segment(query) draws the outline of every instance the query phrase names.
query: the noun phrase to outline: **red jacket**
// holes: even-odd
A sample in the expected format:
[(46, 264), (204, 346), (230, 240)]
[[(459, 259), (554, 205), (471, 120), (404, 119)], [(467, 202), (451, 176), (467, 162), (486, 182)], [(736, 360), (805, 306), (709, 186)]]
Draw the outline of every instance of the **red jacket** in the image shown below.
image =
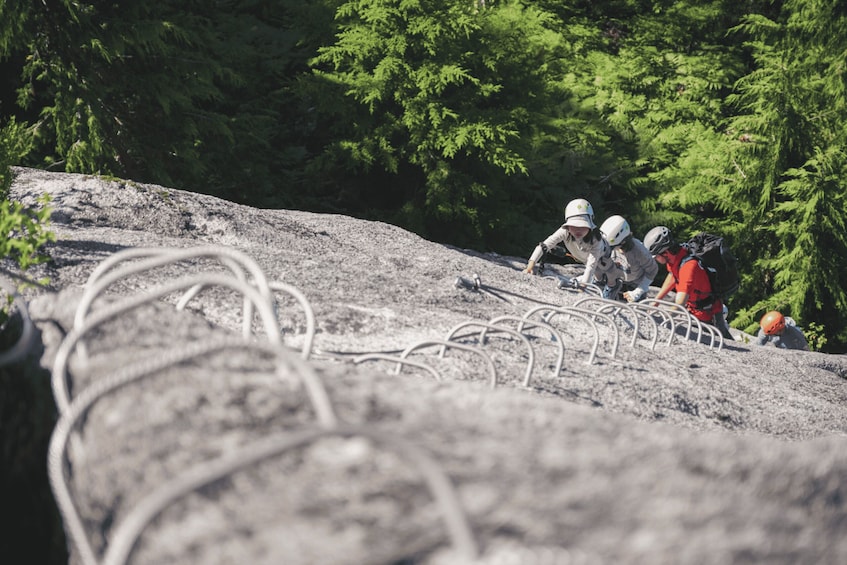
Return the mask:
[(693, 316), (702, 321), (709, 322), (713, 319), (714, 315), (722, 311), (723, 305), (720, 299), (715, 297), (712, 303), (711, 286), (707, 273), (695, 258), (684, 262), (683, 261), (688, 255), (688, 249), (681, 247), (676, 254), (668, 254), (667, 269), (673, 275), (674, 283), (670, 289), (680, 293), (687, 293), (686, 307)]

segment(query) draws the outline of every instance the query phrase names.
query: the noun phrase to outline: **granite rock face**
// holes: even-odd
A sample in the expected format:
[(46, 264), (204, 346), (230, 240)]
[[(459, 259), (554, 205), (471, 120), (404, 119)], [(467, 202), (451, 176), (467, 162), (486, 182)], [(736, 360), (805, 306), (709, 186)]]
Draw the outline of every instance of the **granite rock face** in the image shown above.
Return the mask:
[[(847, 362), (843, 356), (755, 347), (740, 340), (718, 345), (653, 324), (647, 314), (614, 312), (589, 294), (559, 289), (557, 277), (579, 274), (578, 266), (553, 266), (541, 278), (522, 274), (523, 258), (486, 254), (436, 244), (393, 226), (344, 216), (255, 209), (178, 189), (17, 168), (11, 197), (32, 206), (43, 192), (51, 194), (56, 241), (49, 249), (52, 261), (29, 274), (50, 278), (50, 286), (24, 292), (30, 315), (38, 331), (40, 379), (50, 379), (60, 416), (49, 454), (72, 563), (109, 563), (516, 563), (631, 563), (636, 564), (847, 563)], [(249, 317), (244, 314), (247, 295), (256, 300)], [(544, 318), (559, 306), (580, 308)]]

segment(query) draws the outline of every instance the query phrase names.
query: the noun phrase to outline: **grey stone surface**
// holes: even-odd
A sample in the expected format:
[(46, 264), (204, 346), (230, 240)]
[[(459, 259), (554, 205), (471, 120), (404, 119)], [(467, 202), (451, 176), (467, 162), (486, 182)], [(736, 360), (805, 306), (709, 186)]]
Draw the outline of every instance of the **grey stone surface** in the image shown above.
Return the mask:
[[(170, 188), (17, 168), (11, 197), (30, 205), (44, 192), (51, 194), (56, 241), (49, 250), (53, 260), (31, 274), (50, 277), (50, 289), (27, 290), (27, 300), (46, 347), (41, 365), (50, 369), (73, 320), (85, 283), (98, 264), (123, 249), (225, 246), (253, 258), (269, 279), (293, 286), (307, 297), (317, 323), (311, 359), (301, 363), (308, 318), (290, 294), (275, 292), (286, 353), (283, 361), (248, 347), (224, 348), (160, 370), (103, 395), (81, 419), (65, 475), (95, 554), (104, 556), (128, 515), (149, 495), (189, 469), (207, 466), (258, 442), (319, 428), (318, 415), (302, 380), (304, 372), (317, 375), (342, 426), (358, 426), (423, 450), (452, 481), (479, 549), (479, 563), (630, 563), (634, 564), (847, 563), (847, 362), (843, 356), (787, 351), (729, 342), (720, 350), (679, 336), (667, 347), (665, 330), (654, 350), (645, 338), (632, 345), (624, 323), (617, 356), (611, 357), (611, 329), (600, 324), (601, 344), (594, 364), (586, 364), (592, 344), (589, 326), (575, 318), (554, 317), (550, 322), (563, 337), (566, 361), (560, 375), (553, 375), (559, 346), (542, 327), (527, 331), (535, 358), (529, 387), (522, 387), (530, 355), (525, 344), (507, 332), (491, 333), (479, 344), (480, 325), (462, 327), (460, 342), (487, 352), (497, 370), (498, 387), (491, 389), (482, 357), (457, 349), (421, 348), (408, 357), (435, 367), (443, 382), (412, 366), (394, 375), (394, 362), (350, 362), (359, 353), (396, 355), (417, 342), (442, 339), (460, 324), (523, 315), (537, 306), (573, 305), (586, 295), (558, 289), (554, 276), (579, 272), (575, 266), (555, 266), (546, 278), (521, 274), (524, 258), (484, 254), (433, 243), (393, 226), (348, 217), (284, 210), (260, 210)], [(246, 467), (174, 501), (146, 527), (132, 547), (130, 563), (468, 563), (456, 547), (418, 467), (389, 445), (362, 437), (320, 439)], [(110, 319), (85, 336), (85, 351), (72, 354), (68, 379), (73, 398), (123, 372), (212, 340), (238, 339), (243, 317), (241, 294), (210, 286), (178, 312), (178, 292)], [(193, 259), (132, 275), (110, 286), (91, 308), (94, 313), (185, 276), (228, 270), (219, 260)], [(455, 280), (477, 274), (488, 290), (457, 289)], [(256, 343), (269, 341), (257, 317), (252, 324)]]

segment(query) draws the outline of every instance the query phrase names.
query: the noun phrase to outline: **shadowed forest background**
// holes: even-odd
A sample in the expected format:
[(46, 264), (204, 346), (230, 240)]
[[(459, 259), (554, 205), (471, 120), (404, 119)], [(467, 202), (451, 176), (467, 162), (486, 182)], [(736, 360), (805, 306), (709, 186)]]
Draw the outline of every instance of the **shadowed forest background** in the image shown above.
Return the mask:
[(0, 5), (0, 167), (3, 191), (9, 190), (9, 165), (112, 176), (204, 193), (252, 206), (338, 213), (393, 223), (431, 240), (477, 250), (526, 257), (537, 243), (561, 224), (564, 204), (576, 196), (590, 199), (600, 221), (613, 213), (627, 216), (639, 238), (657, 223), (667, 224), (681, 239), (703, 230), (724, 234), (738, 257), (744, 280), (729, 305), (731, 325), (752, 333), (765, 310), (778, 309), (798, 320), (814, 349), (847, 352), (847, 291), (847, 127), (847, 14), (837, 0), (612, 0), (502, 1), (480, 0), (185, 0), (139, 1), (4, 0)]

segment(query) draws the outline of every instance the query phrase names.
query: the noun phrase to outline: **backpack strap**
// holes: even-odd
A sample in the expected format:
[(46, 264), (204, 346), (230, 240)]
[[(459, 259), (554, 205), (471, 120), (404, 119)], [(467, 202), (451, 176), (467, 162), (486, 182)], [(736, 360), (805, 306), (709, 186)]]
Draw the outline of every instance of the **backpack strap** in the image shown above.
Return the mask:
[[(712, 288), (707, 296), (699, 300), (693, 301), (693, 304), (696, 309), (704, 311), (708, 310), (714, 305), (717, 295)], [(700, 268), (708, 275), (709, 271), (703, 265), (699, 258), (689, 253), (687, 256), (680, 261), (680, 271), (684, 264), (690, 260), (696, 260)], [(712, 286), (712, 281), (709, 277), (710, 287)]]
[[(679, 272), (684, 264), (693, 259), (698, 261), (701, 268), (703, 268), (702, 264), (695, 256), (691, 254), (690, 250), (687, 245), (680, 245), (688, 251), (688, 254), (680, 261), (679, 266), (677, 270)], [(680, 281), (676, 280), (677, 284)]]

